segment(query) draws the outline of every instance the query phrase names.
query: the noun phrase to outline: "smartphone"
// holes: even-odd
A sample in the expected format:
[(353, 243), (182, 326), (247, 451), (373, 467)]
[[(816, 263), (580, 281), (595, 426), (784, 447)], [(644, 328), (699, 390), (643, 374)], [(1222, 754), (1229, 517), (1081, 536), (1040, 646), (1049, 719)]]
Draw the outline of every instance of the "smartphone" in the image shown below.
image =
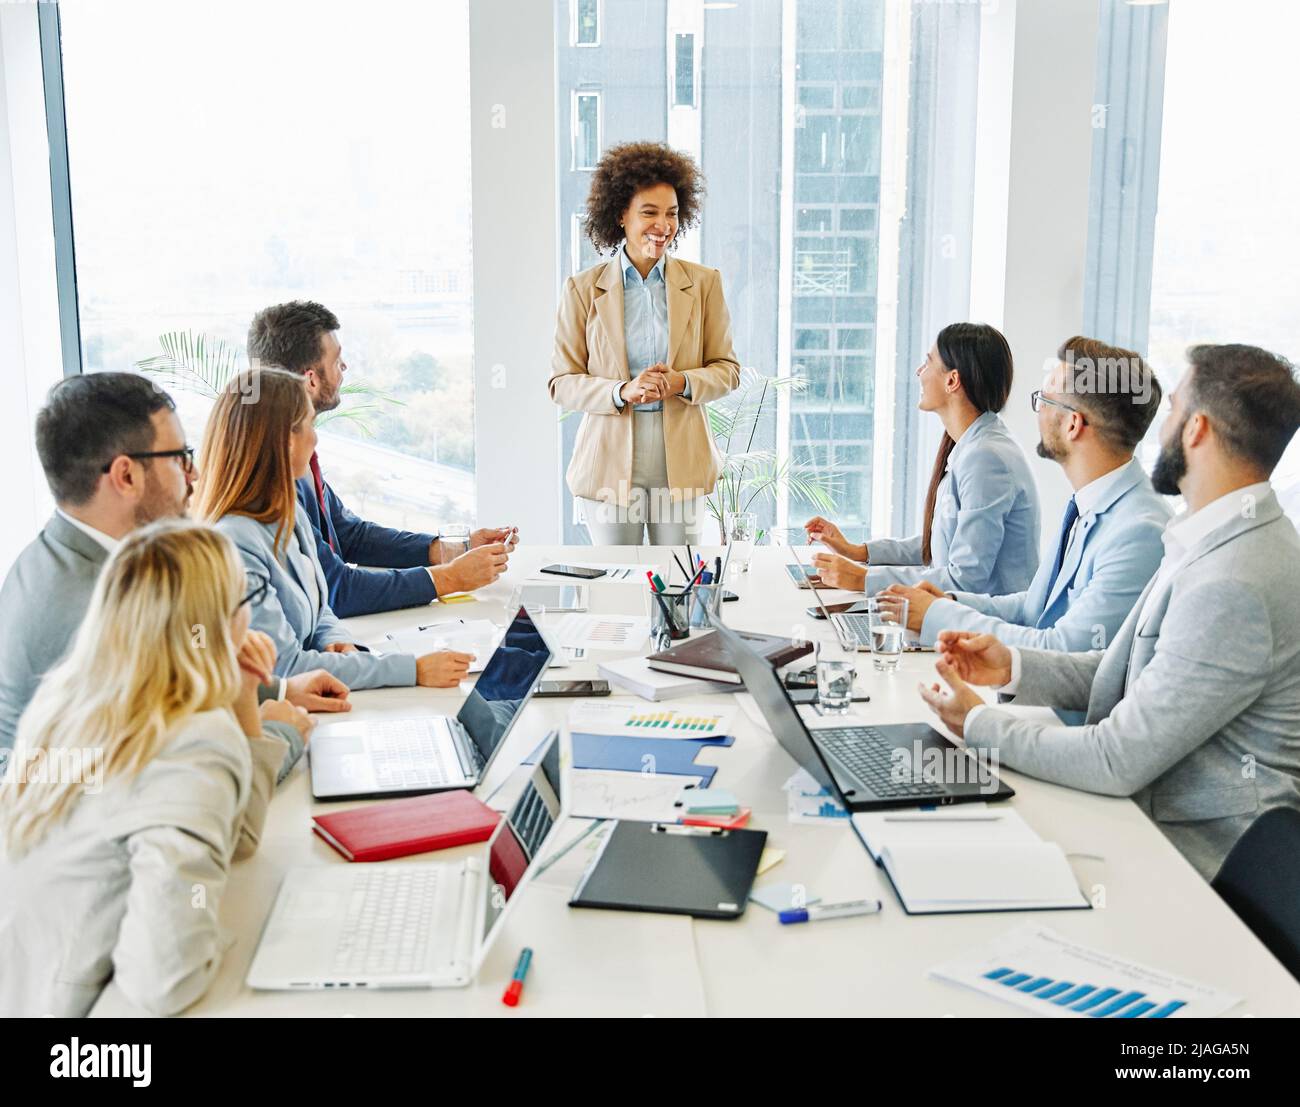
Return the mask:
[(592, 580), (606, 575), (608, 570), (558, 564), (543, 567), (540, 571), (544, 573), (573, 577), (585, 580)]
[[(850, 601), (826, 605), (826, 609), (830, 614), (843, 613), (865, 613), (867, 609), (864, 601)], [(810, 607), (806, 609), (806, 614), (815, 619), (824, 619), (825, 615), (820, 607)]]
[(539, 683), (535, 695), (539, 697), (566, 697), (609, 696), (611, 691), (607, 680), (569, 680), (567, 681), (543, 681)]
[[(796, 705), (809, 705), (818, 703), (818, 692), (816, 687), (808, 688), (799, 687), (790, 689), (789, 694), (791, 701)], [(854, 693), (851, 698), (851, 702), (856, 703), (870, 702), (871, 697), (866, 693)]]

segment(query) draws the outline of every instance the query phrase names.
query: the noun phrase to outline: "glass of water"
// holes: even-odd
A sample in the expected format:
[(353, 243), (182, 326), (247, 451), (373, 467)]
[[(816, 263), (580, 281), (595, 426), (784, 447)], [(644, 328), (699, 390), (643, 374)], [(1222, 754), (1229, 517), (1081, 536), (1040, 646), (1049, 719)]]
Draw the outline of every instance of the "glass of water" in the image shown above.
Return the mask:
[(821, 715), (842, 715), (851, 712), (857, 662), (856, 643), (850, 643), (848, 648), (840, 640), (816, 642), (816, 669), (818, 692), (818, 705)]
[(748, 572), (757, 535), (758, 517), (756, 512), (725, 513), (724, 520), (726, 540), (732, 547), (729, 565), (741, 573)]
[(467, 552), (470, 548), (471, 530), (469, 524), (448, 524), (441, 527), (438, 534), (440, 545), (441, 559), (444, 564), (451, 561)]
[(903, 649), (908, 616), (908, 603), (907, 598), (896, 596), (870, 598), (867, 602), (867, 608), (873, 665), (876, 671), (891, 672), (897, 670)]

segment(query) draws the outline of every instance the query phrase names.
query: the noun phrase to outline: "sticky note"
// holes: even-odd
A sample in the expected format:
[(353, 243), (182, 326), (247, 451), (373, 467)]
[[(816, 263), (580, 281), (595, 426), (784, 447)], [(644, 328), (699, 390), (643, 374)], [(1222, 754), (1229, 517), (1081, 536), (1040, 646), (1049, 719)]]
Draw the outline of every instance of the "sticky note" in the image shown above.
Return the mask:
[(766, 846), (763, 851), (755, 875), (761, 875), (781, 862), (786, 855), (786, 851)]

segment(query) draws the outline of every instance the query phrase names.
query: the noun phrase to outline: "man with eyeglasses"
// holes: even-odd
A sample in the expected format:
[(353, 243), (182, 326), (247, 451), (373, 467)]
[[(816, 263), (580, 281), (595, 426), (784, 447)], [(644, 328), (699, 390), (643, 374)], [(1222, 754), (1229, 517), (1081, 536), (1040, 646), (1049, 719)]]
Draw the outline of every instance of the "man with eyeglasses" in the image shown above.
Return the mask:
[[(62, 657), (80, 625), (101, 569), (120, 541), (135, 529), (159, 519), (185, 515), (197, 473), (171, 398), (146, 378), (132, 373), (96, 373), (67, 378), (53, 388), (35, 423), (38, 454), (56, 504), (56, 511), (37, 538), (19, 555), (0, 588), (0, 770), (13, 746), (19, 719), (44, 674)], [(347, 687), (326, 672), (316, 670), (262, 690), (262, 718), (267, 729), (288, 742), (290, 750), (282, 776), (300, 756), (313, 722), (305, 711), (348, 710)]]
[(1117, 632), (1159, 565), (1164, 551), (1162, 536), (1171, 512), (1133, 455), (1154, 419), (1162, 397), (1158, 379), (1138, 354), (1079, 335), (1062, 343), (1044, 388), (1031, 396), (1040, 434), (1037, 455), (1059, 463), (1075, 491), (1066, 507), (1055, 546), (1046, 553), (1027, 591), (999, 596), (959, 592), (950, 594), (933, 587), (893, 586), (883, 594), (907, 597), (909, 627), (919, 633), (923, 645), (934, 645), (941, 630), (961, 630), (991, 634), (1010, 645), (1069, 651), (1102, 649)]

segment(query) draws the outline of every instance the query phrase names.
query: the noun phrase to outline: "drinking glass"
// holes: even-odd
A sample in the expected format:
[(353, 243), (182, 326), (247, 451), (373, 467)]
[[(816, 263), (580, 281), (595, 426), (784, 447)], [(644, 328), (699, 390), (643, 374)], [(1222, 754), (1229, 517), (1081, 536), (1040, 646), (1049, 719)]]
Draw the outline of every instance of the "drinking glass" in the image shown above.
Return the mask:
[(847, 646), (838, 639), (830, 641), (816, 641), (816, 664), (819, 710), (822, 715), (842, 715), (851, 712), (857, 665), (856, 643), (851, 643)]
[(732, 547), (729, 565), (741, 573), (748, 573), (757, 534), (758, 517), (756, 512), (733, 512), (724, 516), (726, 540)]
[(908, 603), (907, 598), (896, 596), (870, 598), (867, 602), (867, 608), (873, 665), (877, 672), (892, 672), (897, 670), (903, 650), (908, 614)]
[(471, 532), (470, 526), (466, 524), (449, 524), (441, 527), (438, 535), (443, 563), (451, 561), (467, 552), (470, 548)]

